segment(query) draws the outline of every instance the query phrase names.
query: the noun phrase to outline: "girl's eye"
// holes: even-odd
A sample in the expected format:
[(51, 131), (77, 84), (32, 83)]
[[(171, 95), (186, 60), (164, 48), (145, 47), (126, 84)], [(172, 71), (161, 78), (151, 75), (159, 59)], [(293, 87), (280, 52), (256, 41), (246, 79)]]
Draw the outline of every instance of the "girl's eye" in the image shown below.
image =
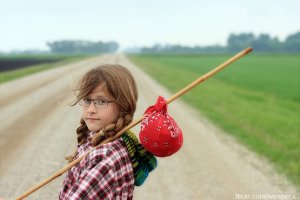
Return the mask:
[(89, 98), (84, 98), (79, 101), (79, 105), (86, 107), (88, 107), (90, 104), (92, 100)]
[(107, 104), (107, 100), (97, 99), (93, 101), (95, 102), (94, 103), (97, 105), (103, 105)]
[(91, 101), (91, 99), (89, 98), (85, 98), (84, 97), (83, 102), (89, 104)]

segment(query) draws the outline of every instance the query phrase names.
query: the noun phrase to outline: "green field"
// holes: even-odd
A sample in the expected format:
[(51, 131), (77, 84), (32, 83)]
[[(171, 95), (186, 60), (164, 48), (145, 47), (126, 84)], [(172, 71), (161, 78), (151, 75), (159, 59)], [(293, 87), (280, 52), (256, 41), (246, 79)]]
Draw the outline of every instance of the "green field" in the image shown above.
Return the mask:
[[(300, 183), (300, 101), (300, 55), (275, 55), (265, 54), (257, 55), (253, 53), (234, 63), (224, 70), (200, 85), (184, 96), (183, 99), (206, 116), (219, 127), (235, 137), (239, 141), (249, 148), (270, 161), (280, 173), (284, 174), (299, 187)], [(156, 79), (175, 93), (194, 80), (225, 61), (233, 55), (128, 55), (131, 60)]]
[[(88, 55), (65, 55), (50, 54), (46, 55), (1, 55), (0, 58), (0, 64), (5, 62), (9, 67), (10, 64), (15, 65), (17, 61), (21, 66), (23, 62), (38, 61), (38, 64), (27, 66), (18, 69), (14, 69), (7, 71), (1, 71), (0, 69), (0, 84), (5, 82), (26, 76), (31, 74), (61, 66), (88, 57)], [(13, 65), (12, 68), (14, 68)], [(53, 62), (48, 62), (51, 61)]]

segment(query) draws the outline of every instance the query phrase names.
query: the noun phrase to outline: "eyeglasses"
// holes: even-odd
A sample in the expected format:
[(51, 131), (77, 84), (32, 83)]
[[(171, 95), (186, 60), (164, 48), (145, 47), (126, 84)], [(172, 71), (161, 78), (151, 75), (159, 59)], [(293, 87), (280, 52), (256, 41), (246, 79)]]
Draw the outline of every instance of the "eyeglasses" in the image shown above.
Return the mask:
[(82, 99), (79, 101), (79, 105), (86, 107), (89, 107), (91, 103), (92, 102), (93, 102), (95, 107), (99, 108), (103, 108), (108, 106), (108, 104), (113, 102), (115, 101), (110, 101), (103, 99), (97, 99), (83, 98), (85, 99)]

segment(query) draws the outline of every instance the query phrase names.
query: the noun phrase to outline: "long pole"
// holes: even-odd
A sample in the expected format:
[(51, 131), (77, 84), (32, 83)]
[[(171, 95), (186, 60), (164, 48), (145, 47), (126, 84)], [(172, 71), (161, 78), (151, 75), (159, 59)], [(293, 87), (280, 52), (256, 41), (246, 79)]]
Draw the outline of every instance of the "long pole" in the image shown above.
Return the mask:
[[(114, 137), (108, 138), (87, 152), (58, 171), (37, 185), (27, 191), (18, 197), (17, 196), (16, 200), (20, 200), (23, 199), (50, 182), (63, 174), (77, 164), (84, 158), (92, 151), (96, 148), (103, 144), (107, 143), (114, 140), (119, 137), (128, 130), (130, 129), (141, 122), (143, 118), (143, 116), (140, 118), (132, 122), (117, 133)], [(226, 61), (209, 72), (205, 74), (184, 88), (168, 99), (167, 100), (167, 104), (171, 103), (173, 101), (189, 91), (196, 86), (202, 82), (206, 80), (229, 65), (245, 55), (249, 53), (254, 49), (250, 47), (242, 51), (237, 54)]]

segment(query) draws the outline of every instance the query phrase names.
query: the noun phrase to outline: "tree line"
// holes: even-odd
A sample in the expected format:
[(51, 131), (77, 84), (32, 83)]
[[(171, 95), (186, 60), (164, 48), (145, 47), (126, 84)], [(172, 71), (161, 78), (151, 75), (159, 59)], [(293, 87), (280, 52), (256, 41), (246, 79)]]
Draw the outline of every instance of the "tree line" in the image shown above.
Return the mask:
[(94, 42), (82, 40), (60, 40), (62, 41), (47, 42), (47, 44), (50, 49), (51, 53), (66, 54), (86, 54), (107, 53), (113, 53), (117, 51), (119, 47), (119, 44), (113, 41), (109, 42), (101, 42), (103, 41)]
[(256, 52), (283, 52), (296, 53), (300, 53), (300, 31), (295, 33), (288, 36), (285, 40), (281, 42), (277, 37), (272, 37), (268, 34), (261, 34), (257, 36), (251, 33), (230, 34), (227, 40), (227, 45), (225, 46), (218, 45), (206, 46), (194, 46), (194, 47), (178, 45), (166, 45), (156, 44), (151, 47), (142, 47), (140, 50), (141, 53), (222, 53), (234, 51), (234, 52), (239, 51), (246, 48), (250, 46), (255, 49)]

